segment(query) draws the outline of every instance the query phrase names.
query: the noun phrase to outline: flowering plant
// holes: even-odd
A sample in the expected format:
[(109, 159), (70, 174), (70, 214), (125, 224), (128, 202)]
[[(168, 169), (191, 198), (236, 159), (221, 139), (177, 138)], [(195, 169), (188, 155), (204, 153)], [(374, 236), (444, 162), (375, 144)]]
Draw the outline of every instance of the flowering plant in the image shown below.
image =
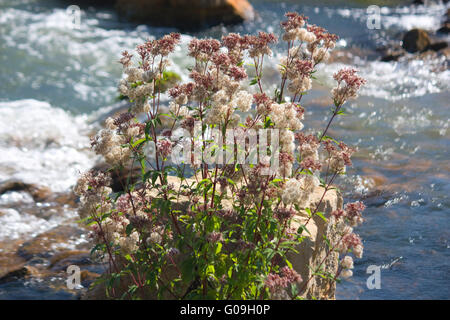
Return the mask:
[[(287, 54), (279, 65), (281, 84), (272, 96), (263, 89), (262, 76), (264, 60), (272, 54), (270, 46), (278, 41), (274, 34), (261, 32), (257, 35), (228, 34), (220, 41), (212, 39), (192, 39), (187, 50), (195, 63), (190, 71), (190, 82), (172, 87), (169, 91), (171, 100), (168, 112), (162, 113), (160, 82), (169, 63), (168, 56), (180, 42), (180, 35), (173, 33), (137, 46), (138, 65), (133, 64), (133, 56), (125, 51), (120, 61), (126, 76), (120, 81), (119, 92), (133, 103), (128, 112), (107, 119), (105, 128), (92, 139), (92, 148), (104, 157), (110, 168), (107, 172), (92, 170), (82, 175), (75, 189), (81, 200), (79, 213), (84, 222), (92, 226), (96, 252), (103, 254), (109, 263), (109, 273), (102, 278), (108, 281), (108, 293), (114, 297), (136, 298), (215, 299), (246, 299), (303, 298), (308, 282), (316, 275), (334, 280), (352, 275), (353, 259), (347, 254), (341, 261), (335, 274), (324, 273), (320, 262), (310, 279), (303, 279), (293, 267), (288, 257), (307, 236), (309, 221), (316, 215), (333, 224), (339, 236), (333, 243), (328, 238), (329, 252), (352, 253), (359, 258), (362, 254), (362, 242), (351, 229), (362, 222), (363, 204), (359, 202), (347, 204), (344, 209), (337, 208), (328, 219), (318, 209), (325, 196), (333, 187), (336, 177), (344, 173), (354, 149), (328, 136), (328, 130), (334, 118), (342, 113), (342, 105), (356, 94), (365, 81), (352, 69), (344, 69), (333, 75), (338, 85), (332, 90), (333, 113), (325, 129), (316, 135), (303, 133), (304, 108), (300, 104), (303, 96), (310, 89), (317, 64), (327, 60), (338, 38), (321, 27), (306, 24), (307, 18), (296, 13), (286, 13), (287, 20), (281, 23), (284, 32), (282, 38), (287, 44)], [(120, 191), (112, 192), (110, 174), (117, 171), (125, 172), (127, 177)], [(305, 207), (313, 191), (319, 188), (323, 195), (316, 207)], [(308, 214), (306, 222), (294, 229), (291, 221), (302, 211)], [(250, 70), (254, 75), (250, 81), (247, 74)], [(268, 138), (264, 130), (273, 130)], [(178, 151), (182, 150), (184, 157), (177, 157)]]

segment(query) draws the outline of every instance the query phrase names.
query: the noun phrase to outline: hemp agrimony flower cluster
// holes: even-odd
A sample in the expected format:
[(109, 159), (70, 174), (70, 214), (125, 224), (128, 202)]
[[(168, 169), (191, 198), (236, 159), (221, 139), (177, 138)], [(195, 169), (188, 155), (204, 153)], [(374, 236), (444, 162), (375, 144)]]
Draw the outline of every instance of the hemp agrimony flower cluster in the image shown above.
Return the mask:
[[(340, 70), (334, 77), (338, 85), (332, 91), (333, 112), (324, 130), (315, 135), (302, 133), (305, 109), (299, 102), (311, 87), (317, 65), (327, 60), (338, 37), (319, 27), (307, 24), (307, 18), (296, 13), (287, 13), (282, 38), (287, 44), (287, 54), (278, 65), (282, 80), (274, 95), (265, 91), (262, 82), (264, 61), (273, 53), (269, 47), (278, 41), (276, 35), (261, 32), (257, 35), (228, 34), (220, 39), (192, 39), (188, 47), (188, 55), (192, 61), (189, 82), (172, 87), (168, 92), (171, 99), (168, 112), (162, 113), (161, 84), (169, 63), (168, 57), (180, 42), (180, 34), (171, 34), (137, 46), (137, 58), (125, 51), (120, 61), (126, 76), (120, 81), (119, 92), (133, 103), (128, 112), (107, 119), (105, 128), (92, 139), (92, 147), (111, 166), (107, 172), (91, 171), (82, 175), (75, 189), (81, 200), (80, 217), (92, 227), (96, 251), (103, 254), (109, 263), (109, 273), (104, 276), (110, 296), (117, 298), (225, 299), (247, 299), (302, 298), (312, 277), (326, 277), (336, 282), (339, 276), (350, 277), (353, 261), (349, 253), (361, 258), (363, 248), (360, 237), (353, 233), (352, 227), (362, 223), (363, 203), (348, 203), (343, 210), (339, 208), (327, 219), (319, 209), (326, 193), (333, 189), (336, 177), (344, 173), (354, 149), (328, 136), (327, 132), (334, 118), (342, 113), (342, 105), (350, 98), (354, 98), (365, 81), (352, 69)], [(309, 279), (303, 279), (292, 266), (286, 253), (295, 252), (307, 235), (309, 221), (318, 215), (334, 226), (339, 240), (329, 243), (327, 256), (336, 251), (345, 255), (335, 275), (321, 272), (324, 261), (320, 262)], [(120, 191), (112, 192), (110, 175), (117, 172), (127, 176)], [(223, 151), (232, 155), (223, 163), (210, 163), (206, 159)], [(306, 222), (294, 229), (291, 221), (301, 213), (309, 215)], [(313, 207), (308, 207), (310, 198), (315, 190), (320, 190), (321, 200)], [(170, 159), (180, 146), (187, 157), (176, 163)], [(237, 149), (246, 158), (258, 159), (254, 164), (237, 161)], [(224, 142), (230, 130), (235, 143), (230, 146)], [(260, 136), (261, 130), (273, 130), (270, 138)], [(275, 156), (277, 165), (276, 170), (267, 171)], [(200, 150), (200, 158), (194, 161), (194, 150)], [(248, 139), (249, 132), (256, 132), (256, 139)], [(259, 145), (259, 149), (252, 148), (250, 140)], [(255, 76), (248, 80), (249, 69)], [(243, 137), (240, 143), (236, 143), (236, 137)]]

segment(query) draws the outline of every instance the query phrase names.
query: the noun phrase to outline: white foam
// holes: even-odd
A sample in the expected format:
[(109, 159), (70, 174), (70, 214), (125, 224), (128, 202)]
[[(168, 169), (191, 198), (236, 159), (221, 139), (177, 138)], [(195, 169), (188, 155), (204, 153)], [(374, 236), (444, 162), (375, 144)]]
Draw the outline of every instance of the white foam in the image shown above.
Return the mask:
[(10, 191), (0, 195), (0, 206), (19, 204), (34, 204), (34, 201), (32, 197), (29, 193), (25, 192)]
[[(446, 69), (442, 71), (435, 70), (445, 62), (441, 59), (437, 59), (428, 61), (419, 60), (415, 60), (391, 63), (392, 62), (370, 61), (372, 62), (359, 61), (356, 58), (353, 65), (359, 70), (359, 74), (367, 80), (367, 84), (361, 88), (360, 94), (362, 95), (385, 99), (391, 101), (395, 101), (406, 98), (422, 96), (426, 94), (444, 92), (450, 90), (450, 70)], [(340, 63), (333, 63), (326, 65), (321, 65), (319, 74), (321, 79), (331, 87), (336, 85), (331, 76), (340, 69), (350, 66)]]
[[(0, 208), (0, 225), (2, 226), (0, 229), (0, 241), (6, 240), (26, 239), (30, 239), (40, 234), (56, 227), (65, 221), (76, 218), (76, 213), (70, 209), (64, 209), (63, 215), (53, 215), (49, 220), (40, 218), (28, 213), (23, 209), (19, 211), (12, 208)], [(80, 244), (86, 240), (83, 238), (78, 241)]]
[[(439, 28), (442, 15), (445, 10), (446, 6), (442, 4), (435, 4), (428, 6), (416, 6), (396, 7), (392, 8), (386, 7), (380, 7), (380, 21), (382, 29), (389, 29), (394, 28), (404, 30), (409, 30), (413, 28), (420, 28), (433, 31)], [(367, 13), (367, 9), (362, 9), (354, 8), (350, 9), (346, 8), (336, 10), (327, 8), (326, 11), (332, 16), (335, 12), (342, 17), (361, 21), (365, 24), (370, 15)]]
[[(67, 96), (87, 102), (86, 106), (99, 106), (111, 103), (111, 98), (118, 95), (117, 86), (122, 72), (122, 68), (118, 61), (124, 49), (134, 53), (135, 47), (149, 39), (155, 38), (153, 29), (146, 26), (139, 26), (133, 29), (106, 29), (99, 26), (99, 21), (95, 18), (91, 18), (82, 12), (79, 28), (72, 28), (71, 20), (64, 9), (55, 9), (44, 12), (35, 12), (11, 8), (4, 8), (0, 16), (0, 28), (3, 32), (1, 37), (2, 45), (12, 52), (28, 57), (21, 68), (27, 68), (30, 74), (38, 72), (28, 79), (27, 73), (21, 74), (19, 68), (18, 73), (11, 74), (12, 80), (19, 82), (26, 88), (37, 90), (44, 86), (67, 90)], [(186, 50), (178, 50), (170, 57), (175, 61), (168, 69), (182, 75), (183, 80), (188, 80), (186, 67), (193, 61), (186, 62)], [(40, 69), (29, 61), (35, 61), (39, 64), (44, 60), (49, 67)], [(187, 46), (190, 36), (182, 36), (183, 47)], [(59, 93), (56, 98), (60, 99)]]
[(55, 220), (50, 222), (45, 220), (23, 212), (19, 212), (14, 209), (8, 208), (6, 209), (0, 209), (1, 214), (0, 217), (0, 225), (2, 225), (0, 233), (0, 241), (8, 239), (15, 240), (25, 236), (27, 238), (33, 237), (54, 227), (58, 225)]
[(75, 184), (80, 172), (90, 169), (95, 162), (96, 158), (89, 149), (90, 142), (87, 135), (89, 127), (86, 123), (86, 116), (73, 116), (61, 109), (55, 108), (45, 102), (29, 99), (9, 102), (0, 102), (0, 180), (15, 179), (29, 183), (33, 183), (50, 187), (54, 191), (62, 192), (67, 190)]

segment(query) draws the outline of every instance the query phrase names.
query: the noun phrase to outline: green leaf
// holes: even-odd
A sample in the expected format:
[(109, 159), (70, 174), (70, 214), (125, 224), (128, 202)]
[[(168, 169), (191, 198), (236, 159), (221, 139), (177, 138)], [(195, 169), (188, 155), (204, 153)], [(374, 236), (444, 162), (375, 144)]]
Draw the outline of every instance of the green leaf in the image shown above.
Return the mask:
[(127, 225), (126, 230), (126, 235), (128, 236), (132, 233), (133, 229), (133, 225), (131, 223)]
[(285, 261), (287, 265), (290, 269), (293, 269), (292, 263), (288, 260), (286, 259)]
[(147, 140), (146, 138), (141, 138), (143, 139), (140, 139), (136, 141), (132, 144), (133, 149), (134, 148)]
[(298, 228), (297, 233), (301, 235), (303, 232), (304, 231), (306, 231), (310, 236), (311, 234), (308, 229), (307, 229), (305, 225), (302, 225)]
[(208, 265), (205, 271), (206, 275), (214, 275), (215, 273), (215, 269), (214, 265)]
[(312, 214), (310, 208), (305, 208), (305, 210), (307, 213), (310, 218)]
[(216, 255), (220, 253), (222, 248), (222, 243), (220, 242), (218, 242), (217, 245), (215, 252)]
[(327, 220), (325, 216), (324, 216), (322, 212), (316, 212), (315, 214), (319, 216), (324, 222), (327, 222)]

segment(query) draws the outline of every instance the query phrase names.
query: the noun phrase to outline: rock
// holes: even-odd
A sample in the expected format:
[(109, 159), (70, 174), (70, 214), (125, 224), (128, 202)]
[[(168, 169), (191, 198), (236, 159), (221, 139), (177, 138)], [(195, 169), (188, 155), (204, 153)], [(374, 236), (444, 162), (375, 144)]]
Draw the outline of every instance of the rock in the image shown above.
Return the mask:
[(376, 48), (376, 51), (381, 57), (380, 61), (387, 62), (394, 61), (398, 61), (401, 57), (405, 55), (405, 51), (399, 43), (395, 41), (390, 41), (390, 42), (383, 46)]
[[(305, 282), (309, 281), (300, 295), (305, 298), (334, 299), (335, 295), (336, 282), (317, 276), (308, 281), (312, 274), (310, 267), (317, 268), (324, 260), (323, 267), (324, 271), (332, 274), (336, 274), (338, 266), (338, 254), (334, 252), (328, 255), (329, 249), (327, 244), (324, 240), (324, 236), (331, 241), (336, 241), (338, 236), (333, 226), (316, 214), (309, 220), (306, 211), (302, 211), (294, 218), (291, 226), (296, 229), (308, 222), (306, 227), (309, 232), (304, 231), (305, 239), (297, 249), (300, 253), (289, 253), (288, 257), (292, 264), (294, 269), (300, 274)], [(323, 213), (325, 219), (329, 218), (332, 212), (338, 208), (342, 208), (343, 202), (342, 196), (334, 190), (328, 191), (319, 207), (319, 211)], [(84, 294), (82, 298), (87, 300), (106, 299), (105, 292), (105, 288), (102, 283), (91, 288)], [(313, 193), (309, 202), (305, 207), (310, 207), (314, 208), (319, 202), (322, 196), (324, 189), (319, 186)], [(184, 196), (180, 196), (176, 205), (178, 210), (182, 210), (189, 206), (188, 198)], [(116, 289), (116, 294), (120, 295), (125, 292), (129, 284), (126, 280), (122, 280)], [(179, 181), (177, 177), (168, 176), (168, 183), (174, 185), (176, 190), (179, 185)], [(142, 298), (153, 299), (157, 298), (150, 292), (146, 292), (139, 296)], [(166, 278), (171, 278), (171, 274), (176, 274), (175, 270), (164, 270)], [(223, 201), (224, 208), (231, 207), (231, 202)], [(171, 295), (167, 295), (164, 299), (172, 299)], [(188, 179), (188, 183), (196, 180)], [(178, 257), (183, 256), (185, 253), (176, 256)]]
[(450, 22), (445, 22), (441, 28), (437, 30), (437, 33), (446, 34), (448, 34), (450, 30)]
[(22, 267), (12, 271), (1, 277), (0, 278), (0, 284), (4, 284), (10, 282), (11, 282), (30, 277), (35, 277), (39, 276), (39, 273), (37, 269), (33, 267), (29, 266), (24, 266)]
[[(429, 0), (413, 0), (412, 5), (429, 5), (427, 4), (431, 1)], [(444, 4), (448, 2), (448, 0), (442, 0), (442, 1)]]
[[(327, 256), (329, 251), (327, 243), (323, 240), (325, 236), (332, 243), (338, 240), (338, 235), (334, 230), (332, 225), (325, 221), (320, 216), (316, 215), (308, 222), (306, 227), (309, 232), (303, 231), (306, 238), (297, 248), (299, 253), (288, 253), (288, 258), (291, 262), (294, 268), (301, 276), (305, 283), (311, 278), (306, 287), (300, 295), (308, 299), (315, 297), (321, 299), (335, 299), (336, 282), (328, 279), (324, 279), (318, 276), (312, 278), (312, 268), (316, 268), (324, 261), (322, 266), (325, 273), (336, 274), (339, 258), (338, 253), (334, 252)], [(323, 212), (325, 218), (329, 218), (332, 211), (342, 207), (343, 203), (343, 199), (340, 195), (333, 191), (326, 194), (319, 208), (319, 212)], [(315, 208), (319, 202), (324, 190), (319, 187), (314, 191), (309, 204), (305, 204), (305, 207)], [(297, 228), (305, 224), (308, 220), (307, 214), (303, 211), (303, 215), (298, 215), (294, 220), (291, 227)], [(303, 285), (304, 284), (300, 284), (300, 289)]]
[(20, 181), (12, 180), (7, 180), (0, 185), (0, 195), (10, 191), (24, 191), (30, 193), (30, 194), (36, 202), (40, 202), (44, 201), (49, 198), (52, 194), (51, 190), (47, 187), (43, 186), (38, 186), (34, 184), (31, 184)]
[[(446, 48), (442, 50), (441, 49), (439, 53), (446, 57), (446, 59), (450, 59), (450, 48)], [(447, 70), (447, 68), (443, 69), (446, 70)]]
[(80, 273), (80, 277), (81, 283), (83, 286), (84, 287), (89, 287), (89, 286), (93, 281), (99, 277), (100, 277), (100, 274), (86, 270), (82, 270)]
[(67, 206), (73, 208), (77, 208), (77, 197), (73, 191), (66, 193), (57, 193), (53, 195), (50, 199), (51, 202), (61, 206)]
[(0, 277), (1, 277), (10, 272), (25, 264), (26, 260), (16, 254), (17, 249), (21, 244), (24, 240), (13, 240), (9, 239), (6, 241), (0, 241)]
[[(131, 172), (131, 166), (127, 166), (123, 168), (116, 168), (109, 172), (112, 180), (110, 186), (114, 192), (119, 192), (124, 191), (124, 187), (127, 183), (127, 179), (129, 183), (135, 183), (139, 179), (141, 174), (141, 170), (139, 166), (134, 166)], [(93, 169), (105, 172), (109, 169), (109, 166), (103, 162), (96, 165)]]
[(444, 41), (440, 41), (442, 42), (436, 42), (429, 45), (428, 49), (434, 51), (438, 51), (444, 49), (448, 47), (448, 43)]
[(193, 29), (207, 27), (221, 23), (228, 24), (239, 23), (245, 20), (253, 18), (253, 8), (247, 0), (173, 0), (169, 1), (165, 0), (117, 0), (116, 7), (119, 14), (135, 22), (160, 26), (177, 27), (181, 29)]
[(405, 34), (403, 38), (403, 42), (402, 47), (407, 51), (411, 53), (413, 53), (423, 51), (427, 49), (430, 44), (430, 39), (428, 34), (425, 30), (419, 29), (412, 29)]
[(398, 61), (403, 55), (404, 57), (404, 52), (402, 51), (395, 51), (397, 52), (392, 52), (383, 56), (381, 59), (381, 61), (385, 62)]
[(52, 258), (55, 254), (66, 251), (70, 251), (74, 249), (87, 249), (85, 244), (78, 244), (80, 237), (85, 234), (85, 230), (74, 226), (66, 225), (61, 225), (46, 232), (40, 234), (34, 238), (23, 243), (18, 250), (18, 255), (27, 260), (37, 257), (47, 259)]
[(56, 271), (67, 270), (68, 266), (73, 265), (81, 266), (88, 265), (92, 264), (91, 256), (89, 251), (85, 250), (75, 250), (71, 251), (66, 251), (56, 254), (52, 257), (50, 261), (51, 263), (49, 267), (52, 271)]

